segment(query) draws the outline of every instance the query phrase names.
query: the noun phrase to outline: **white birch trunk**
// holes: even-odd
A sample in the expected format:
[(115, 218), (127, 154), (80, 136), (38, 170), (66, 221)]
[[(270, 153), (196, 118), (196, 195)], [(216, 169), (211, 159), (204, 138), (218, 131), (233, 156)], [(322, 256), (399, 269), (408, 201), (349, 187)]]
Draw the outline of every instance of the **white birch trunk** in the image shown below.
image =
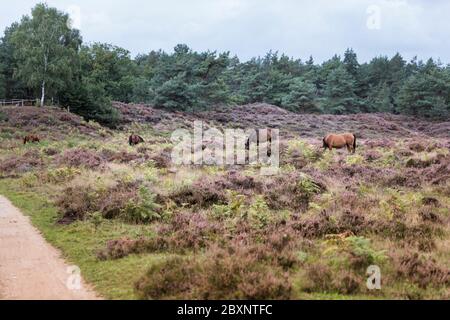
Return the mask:
[(48, 58), (47, 54), (44, 54), (44, 77), (41, 86), (41, 101), (40, 106), (43, 107), (44, 107), (45, 101), (45, 93), (46, 79), (46, 75), (48, 64)]
[(41, 95), (40, 106), (43, 107), (44, 107), (45, 99), (45, 79), (42, 83), (41, 88)]

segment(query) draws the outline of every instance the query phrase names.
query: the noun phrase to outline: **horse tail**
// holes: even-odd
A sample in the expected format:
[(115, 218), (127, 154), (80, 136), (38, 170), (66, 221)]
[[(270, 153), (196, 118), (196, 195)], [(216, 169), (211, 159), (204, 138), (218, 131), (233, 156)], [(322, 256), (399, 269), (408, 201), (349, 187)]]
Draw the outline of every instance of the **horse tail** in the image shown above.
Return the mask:
[(131, 146), (133, 142), (133, 136), (130, 136), (129, 139), (129, 145)]
[(26, 144), (27, 142), (27, 138), (26, 136), (23, 140), (23, 144)]
[(323, 140), (323, 148), (328, 148), (328, 145), (326, 141), (326, 137), (324, 137)]
[(353, 144), (353, 148), (354, 152), (356, 151), (357, 143), (357, 139), (355, 134), (353, 134), (354, 140)]

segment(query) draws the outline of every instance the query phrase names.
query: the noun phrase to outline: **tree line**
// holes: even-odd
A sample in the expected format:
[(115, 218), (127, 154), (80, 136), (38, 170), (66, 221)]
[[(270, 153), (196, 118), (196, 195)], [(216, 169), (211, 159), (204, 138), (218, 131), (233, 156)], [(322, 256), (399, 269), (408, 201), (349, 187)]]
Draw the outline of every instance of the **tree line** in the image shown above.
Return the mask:
[(450, 116), (450, 66), (430, 59), (424, 62), (415, 58), (408, 62), (398, 53), (392, 57), (379, 56), (366, 63), (359, 63), (355, 52), (350, 48), (341, 56), (335, 55), (330, 59), (320, 64), (315, 63), (312, 57), (305, 61), (274, 52), (243, 62), (228, 52), (219, 53), (215, 51), (197, 52), (183, 44), (177, 45), (172, 53), (154, 51), (132, 58), (128, 50), (112, 45), (100, 43), (84, 44), (80, 32), (70, 27), (70, 19), (67, 14), (44, 4), (38, 4), (33, 8), (30, 16), (26, 15), (6, 29), (0, 41), (0, 98), (39, 98), (39, 105), (52, 104), (69, 107), (71, 111), (104, 124), (113, 125), (119, 120), (119, 113), (111, 106), (111, 101), (143, 103), (170, 110), (196, 111), (219, 106), (224, 108), (230, 105), (258, 102), (270, 103), (294, 112), (343, 114), (365, 112), (386, 112), (442, 119)]

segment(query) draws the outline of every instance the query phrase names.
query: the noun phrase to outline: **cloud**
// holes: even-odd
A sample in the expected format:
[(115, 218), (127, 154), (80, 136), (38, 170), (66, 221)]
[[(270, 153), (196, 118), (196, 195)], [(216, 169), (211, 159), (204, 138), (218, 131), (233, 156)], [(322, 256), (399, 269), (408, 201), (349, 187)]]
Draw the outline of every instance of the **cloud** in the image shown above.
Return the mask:
[[(159, 49), (170, 51), (178, 43), (185, 43), (197, 50), (208, 50), (230, 51), (245, 60), (254, 56), (263, 55), (269, 50), (283, 52), (293, 57), (306, 59), (311, 55), (319, 62), (327, 59), (336, 53), (341, 54), (350, 46), (357, 52), (360, 60), (366, 61), (377, 55), (392, 55), (399, 51), (407, 60), (416, 55), (424, 60), (431, 56), (450, 63), (450, 45), (447, 40), (450, 35), (450, 20), (446, 17), (450, 9), (450, 3), (442, 0), (435, 1), (417, 0), (344, 0), (340, 1), (326, 0), (307, 1), (289, 0), (232, 0), (148, 1), (130, 0), (126, 2), (115, 0), (80, 1), (68, 0), (48, 0), (49, 5), (67, 11), (70, 6), (79, 6), (81, 14), (81, 31), (86, 42), (98, 41), (111, 43), (129, 49), (133, 55)], [(0, 27), (4, 28), (13, 22), (19, 20), (21, 15), (30, 12), (31, 6), (39, 1), (17, 0), (0, 12)], [(373, 18), (373, 10), (368, 12), (368, 8), (379, 8), (380, 28), (368, 28), (368, 19)]]

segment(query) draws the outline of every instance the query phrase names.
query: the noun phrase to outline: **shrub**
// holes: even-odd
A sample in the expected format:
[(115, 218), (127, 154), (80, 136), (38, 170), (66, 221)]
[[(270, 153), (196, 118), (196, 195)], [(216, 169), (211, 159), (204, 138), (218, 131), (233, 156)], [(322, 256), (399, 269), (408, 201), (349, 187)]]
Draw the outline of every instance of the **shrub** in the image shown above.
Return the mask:
[(214, 204), (226, 204), (226, 198), (225, 189), (226, 183), (222, 180), (216, 180), (209, 178), (200, 180), (189, 186), (183, 186), (170, 194), (169, 197), (170, 199), (180, 206), (186, 205), (199, 208), (205, 208), (209, 207)]
[(126, 221), (134, 223), (146, 223), (161, 218), (160, 212), (160, 205), (155, 203), (155, 195), (150, 193), (148, 189), (142, 186), (139, 190), (139, 195), (134, 199), (129, 199), (121, 210), (121, 217)]
[(28, 172), (24, 174), (23, 174), (20, 180), (21, 185), (22, 185), (26, 188), (34, 187), (34, 186), (38, 185), (39, 181), (39, 178), (37, 174), (33, 172)]
[(344, 269), (338, 270), (334, 270), (328, 265), (320, 263), (315, 263), (310, 265), (306, 269), (306, 277), (302, 285), (302, 289), (307, 292), (329, 293), (334, 292), (341, 294), (354, 294), (360, 290), (360, 285), (364, 281), (353, 273)]
[(299, 174), (295, 172), (288, 174), (278, 176), (266, 182), (264, 193), (265, 200), (270, 209), (280, 209), (303, 210), (307, 208), (312, 197), (317, 194), (324, 192), (326, 189), (325, 184), (317, 180), (314, 180), (310, 177), (304, 174)]
[[(100, 212), (104, 218), (111, 219), (121, 217), (128, 204), (132, 201), (145, 207), (138, 191), (138, 185), (134, 182), (120, 182), (108, 188), (95, 188), (91, 186), (72, 186), (65, 188), (61, 194), (57, 198), (56, 203), (59, 208), (63, 216), (61, 222), (69, 223), (78, 219), (85, 219), (89, 213), (96, 212)], [(138, 210), (145, 210), (140, 207), (134, 212), (135, 208), (130, 206), (128, 211), (134, 213), (138, 212), (143, 213)], [(130, 213), (135, 220), (136, 218)]]
[(138, 254), (148, 252), (152, 252), (162, 250), (167, 247), (167, 243), (162, 238), (157, 237), (153, 238), (147, 239), (142, 238), (134, 240), (127, 238), (123, 238), (115, 240), (109, 240), (106, 245), (106, 248), (97, 252), (97, 258), (101, 260), (114, 259), (119, 259), (127, 256), (131, 254)]
[(8, 115), (5, 113), (1, 111), (0, 112), (0, 122), (7, 122), (9, 119)]
[(246, 190), (250, 190), (253, 192), (262, 190), (262, 183), (251, 176), (245, 175), (236, 171), (229, 171), (224, 177), (226, 184), (227, 188), (240, 192), (244, 192)]
[(144, 276), (137, 282), (135, 287), (140, 297), (146, 299), (165, 299), (169, 298), (198, 299), (285, 299), (291, 298), (292, 288), (287, 275), (277, 268), (268, 266), (260, 262), (257, 253), (246, 247), (233, 246), (226, 248), (213, 248), (207, 252), (205, 257), (201, 259), (187, 258), (172, 258), (161, 264), (152, 266)]
[(80, 170), (72, 167), (62, 167), (64, 168), (49, 169), (47, 170), (46, 175), (46, 180), (51, 183), (60, 183), (68, 181), (72, 179), (76, 176), (82, 173), (81, 172)]
[(20, 156), (13, 155), (1, 161), (0, 166), (0, 173), (8, 174), (15, 173), (23, 173), (28, 172), (38, 167), (41, 167), (44, 163), (38, 151), (36, 150), (31, 150)]
[(169, 168), (172, 164), (171, 152), (168, 150), (163, 150), (159, 152), (160, 153), (150, 155), (150, 159), (154, 164), (156, 168)]
[(333, 273), (330, 267), (324, 264), (320, 263), (316, 263), (307, 266), (306, 271), (306, 278), (307, 282), (303, 284), (303, 290), (310, 292), (328, 292), (334, 289), (332, 284), (333, 280)]
[(421, 152), (425, 151), (426, 147), (423, 143), (424, 142), (413, 142), (408, 145), (408, 147), (409, 149), (416, 152)]
[(364, 269), (373, 264), (381, 264), (386, 258), (384, 251), (377, 251), (372, 248), (370, 240), (366, 238), (362, 237), (352, 236), (345, 238), (345, 245), (348, 245), (348, 250), (350, 250), (351, 254), (358, 258), (358, 264), (355, 266), (359, 266), (361, 265)]
[(406, 167), (409, 168), (424, 168), (428, 167), (432, 165), (434, 161), (430, 158), (426, 159), (416, 158), (411, 158), (406, 161)]
[(336, 223), (329, 213), (325, 210), (322, 210), (319, 214), (309, 215), (302, 216), (301, 218), (293, 221), (291, 223), (292, 228), (300, 233), (300, 235), (304, 237), (309, 239), (313, 238), (317, 238), (331, 233), (336, 233), (337, 229)]
[(280, 159), (282, 164), (287, 164), (292, 165), (296, 168), (300, 169), (306, 166), (308, 163), (317, 161), (322, 155), (319, 149), (309, 144), (302, 140), (291, 140), (288, 144), (287, 148), (280, 148), (281, 152)]
[(430, 197), (423, 197), (421, 201), (423, 205), (430, 206), (439, 207), (440, 203), (436, 198)]
[[(115, 184), (105, 189), (101, 189), (96, 191), (95, 207), (95, 211), (101, 212), (104, 218), (108, 219), (112, 219), (120, 217), (124, 217), (124, 210), (126, 206), (133, 202), (140, 203), (139, 194), (139, 187), (137, 183), (138, 182), (122, 180)], [(131, 205), (129, 210), (132, 211)]]
[(364, 161), (364, 157), (358, 154), (352, 154), (354, 155), (349, 155), (346, 159), (346, 164), (349, 165), (358, 165), (363, 163)]
[(181, 252), (187, 249), (190, 250), (195, 250), (206, 247), (213, 240), (223, 236), (223, 230), (222, 225), (214, 221), (210, 221), (206, 215), (201, 213), (194, 213), (182, 212), (180, 213), (174, 214), (169, 224), (166, 228), (159, 231), (159, 236), (166, 238), (171, 250), (177, 252)]
[(102, 158), (94, 152), (86, 149), (81, 149), (75, 148), (77, 149), (71, 149), (66, 151), (61, 155), (57, 157), (57, 163), (61, 165), (65, 165), (71, 167), (85, 167), (91, 169), (97, 168), (103, 164)]
[(56, 201), (56, 205), (60, 208), (60, 212), (62, 213), (62, 217), (59, 222), (62, 223), (69, 223), (79, 219), (84, 219), (87, 213), (91, 212), (98, 211), (95, 202), (96, 194), (94, 189), (90, 187), (86, 186), (82, 188), (78, 187), (69, 187), (63, 190)]
[(225, 219), (237, 217), (241, 217), (247, 213), (244, 212), (245, 208), (245, 204), (246, 196), (239, 194), (235, 191), (229, 190), (228, 201), (226, 205), (215, 204), (212, 209), (212, 213), (215, 218), (219, 220), (223, 220)]
[(420, 286), (421, 288), (425, 288), (429, 286), (434, 286), (438, 287), (443, 286), (448, 286), (450, 283), (450, 269), (438, 265), (435, 260), (429, 259), (414, 252), (408, 252), (395, 259), (398, 276), (410, 279), (412, 281)]
[(108, 161), (122, 163), (129, 163), (136, 160), (141, 158), (141, 155), (139, 155), (135, 153), (130, 153), (126, 151), (122, 151), (109, 153), (109, 150), (105, 149), (103, 151), (102, 149), (102, 154), (106, 157)]
[(364, 153), (364, 158), (365, 160), (371, 162), (380, 159), (382, 157), (381, 153), (375, 150), (369, 150)]
[(123, 239), (112, 240), (108, 241), (105, 249), (97, 253), (97, 257), (101, 260), (112, 259), (118, 259), (126, 256), (132, 253), (138, 253), (140, 246), (140, 240), (132, 240), (128, 238), (121, 238)]
[(262, 196), (256, 196), (253, 202), (249, 207), (246, 213), (246, 217), (249, 221), (252, 226), (256, 226), (258, 228), (263, 228), (267, 226), (270, 222), (272, 217), (268, 206)]
[(46, 147), (48, 148), (44, 148), (43, 151), (46, 155), (51, 156), (53, 156), (59, 153), (60, 152), (56, 149), (51, 147)]
[(180, 257), (175, 257), (173, 258), (169, 258), (163, 263), (152, 265), (144, 275), (135, 283), (135, 288), (140, 298), (145, 299), (185, 299), (192, 298), (193, 283), (198, 272), (198, 266), (188, 259), (184, 259)]

